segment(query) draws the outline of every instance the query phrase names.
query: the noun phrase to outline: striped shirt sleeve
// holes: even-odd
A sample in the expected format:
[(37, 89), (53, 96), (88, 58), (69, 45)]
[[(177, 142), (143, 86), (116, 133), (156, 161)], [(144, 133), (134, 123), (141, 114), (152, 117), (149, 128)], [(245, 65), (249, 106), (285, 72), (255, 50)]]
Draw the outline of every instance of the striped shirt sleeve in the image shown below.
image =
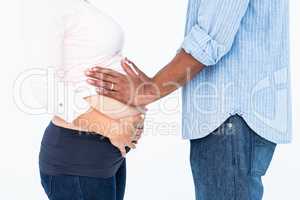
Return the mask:
[(249, 5), (249, 0), (201, 0), (199, 4), (198, 17), (197, 22), (192, 29), (186, 36), (181, 47), (183, 49), (190, 54), (196, 59), (203, 64), (207, 66), (215, 65), (224, 55), (229, 52), (232, 46), (235, 36), (238, 31), (239, 27)]

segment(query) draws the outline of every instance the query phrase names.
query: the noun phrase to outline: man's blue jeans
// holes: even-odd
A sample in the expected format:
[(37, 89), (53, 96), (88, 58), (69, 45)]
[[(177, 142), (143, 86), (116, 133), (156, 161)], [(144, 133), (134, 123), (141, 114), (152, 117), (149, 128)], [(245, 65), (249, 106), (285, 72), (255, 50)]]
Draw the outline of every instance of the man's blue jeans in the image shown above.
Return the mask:
[(216, 130), (207, 137), (191, 141), (191, 166), (195, 185), (196, 195), (196, 200), (261, 200), (263, 195), (263, 187), (261, 177), (265, 175), (273, 156), (276, 144), (273, 143), (261, 137), (251, 130), (242, 117), (235, 115), (232, 116)]

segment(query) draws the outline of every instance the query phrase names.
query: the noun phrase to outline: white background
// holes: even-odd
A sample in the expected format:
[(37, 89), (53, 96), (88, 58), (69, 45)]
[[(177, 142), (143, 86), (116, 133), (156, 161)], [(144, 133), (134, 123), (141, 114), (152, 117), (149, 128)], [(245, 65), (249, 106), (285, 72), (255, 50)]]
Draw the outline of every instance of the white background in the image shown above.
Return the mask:
[[(38, 44), (33, 37), (29, 38), (39, 32), (38, 27), (34, 27), (34, 23), (41, 23), (40, 17), (43, 13), (43, 0), (0, 1), (0, 9), (1, 35), (0, 39), (1, 93), (0, 170), (0, 199), (11, 200), (47, 200), (39, 183), (38, 158), (39, 146), (43, 131), (49, 120), (49, 116), (43, 115), (29, 115), (19, 110), (16, 106), (13, 99), (13, 87), (14, 81), (22, 71), (37, 66), (27, 57), (38, 58)], [(128, 156), (128, 178), (126, 200), (180, 200), (185, 199), (194, 200), (194, 189), (189, 164), (189, 143), (180, 139), (180, 109), (174, 110), (179, 102), (180, 93), (178, 92), (163, 100), (163, 103), (151, 105), (148, 117), (145, 135), (137, 150), (131, 152)], [(125, 50), (125, 54), (132, 59), (148, 74), (152, 75), (169, 61), (182, 41), (187, 0), (153, 0), (149, 1), (135, 0), (120, 1), (116, 0), (92, 0), (98, 7), (114, 16), (124, 28), (127, 36)], [(265, 187), (265, 200), (299, 200), (300, 161), (299, 157), (300, 147), (300, 138), (298, 132), (300, 128), (300, 83), (299, 79), (300, 71), (300, 61), (299, 57), (300, 47), (300, 36), (299, 15), (300, 1), (291, 0), (291, 30), (292, 64), (294, 116), (294, 142), (290, 145), (279, 146), (268, 174), (264, 179)], [(26, 48), (22, 48), (25, 39), (30, 41), (25, 42)], [(160, 114), (157, 110), (163, 110)]]

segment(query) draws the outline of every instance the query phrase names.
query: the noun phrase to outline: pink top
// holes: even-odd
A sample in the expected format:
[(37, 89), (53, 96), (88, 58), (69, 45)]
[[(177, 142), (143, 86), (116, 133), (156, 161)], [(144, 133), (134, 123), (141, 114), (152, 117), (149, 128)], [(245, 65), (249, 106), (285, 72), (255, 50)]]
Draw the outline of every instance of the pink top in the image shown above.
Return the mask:
[(89, 68), (97, 65), (107, 67), (123, 73), (120, 62), (122, 58), (122, 50), (124, 42), (124, 36), (123, 31), (119, 24), (115, 22), (112, 18), (105, 14), (89, 3), (83, 0), (52, 0), (53, 10), (53, 23), (49, 26), (47, 42), (47, 52), (48, 50), (47, 66), (51, 66), (48, 71), (47, 81), (41, 84), (41, 87), (35, 87), (35, 94), (41, 104), (46, 107), (48, 112), (62, 118), (67, 122), (71, 122), (90, 108), (90, 106), (84, 99), (84, 97), (96, 95), (95, 87), (86, 84), (86, 77), (83, 72)]

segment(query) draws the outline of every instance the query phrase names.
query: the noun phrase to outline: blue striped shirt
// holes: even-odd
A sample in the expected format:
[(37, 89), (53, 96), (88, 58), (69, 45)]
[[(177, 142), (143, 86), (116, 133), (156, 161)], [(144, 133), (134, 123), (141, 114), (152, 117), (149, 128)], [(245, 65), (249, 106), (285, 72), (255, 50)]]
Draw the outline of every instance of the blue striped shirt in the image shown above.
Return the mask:
[(243, 117), (251, 128), (259, 135), (275, 143), (287, 143), (291, 141), (292, 118), (291, 109), (290, 86), (289, 43), (289, 0), (189, 0), (186, 27), (186, 34), (182, 46), (184, 50), (206, 66), (193, 80), (183, 88), (183, 138), (188, 139), (196, 139), (204, 137), (213, 131), (232, 115), (237, 114)]

